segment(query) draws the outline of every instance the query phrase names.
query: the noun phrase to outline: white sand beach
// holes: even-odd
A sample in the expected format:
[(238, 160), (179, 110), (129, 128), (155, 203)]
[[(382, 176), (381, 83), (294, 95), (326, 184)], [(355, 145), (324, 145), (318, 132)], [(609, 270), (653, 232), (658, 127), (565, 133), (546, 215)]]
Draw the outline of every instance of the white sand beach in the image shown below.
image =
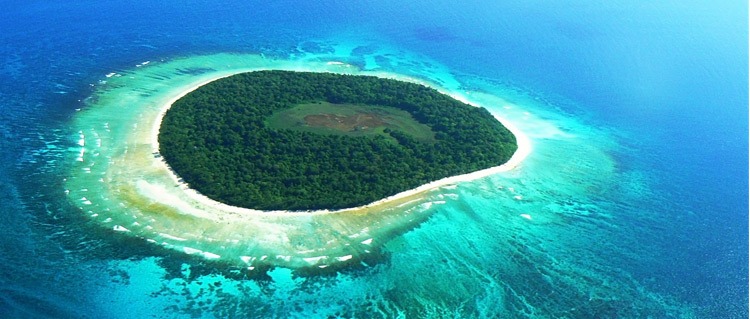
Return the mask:
[[(190, 188), (182, 180), (168, 165), (162, 157), (153, 157), (154, 163), (164, 174), (168, 174), (170, 177), (189, 198), (202, 206), (211, 208), (212, 213), (222, 213), (241, 217), (236, 215), (275, 214), (293, 215), (298, 214), (328, 214), (352, 212), (384, 206), (400, 201), (416, 197), (425, 192), (438, 188), (450, 185), (474, 180), (488, 176), (511, 170), (519, 165), (531, 151), (532, 147), (530, 140), (513, 124), (500, 116), (494, 115), (500, 122), (513, 133), (516, 138), (518, 148), (510, 160), (502, 165), (466, 174), (443, 178), (374, 202), (369, 204), (357, 207), (335, 210), (295, 211), (264, 211), (232, 206), (211, 199)], [(154, 154), (159, 151), (158, 135), (163, 118), (170, 107), (180, 98), (202, 86), (213, 81), (236, 74), (241, 72), (234, 72), (218, 75), (210, 79), (199, 82), (180, 92), (164, 104), (151, 129), (151, 144)], [(453, 97), (471, 105), (478, 106), (458, 96), (449, 94)], [(195, 209), (183, 210), (183, 212), (204, 215)]]

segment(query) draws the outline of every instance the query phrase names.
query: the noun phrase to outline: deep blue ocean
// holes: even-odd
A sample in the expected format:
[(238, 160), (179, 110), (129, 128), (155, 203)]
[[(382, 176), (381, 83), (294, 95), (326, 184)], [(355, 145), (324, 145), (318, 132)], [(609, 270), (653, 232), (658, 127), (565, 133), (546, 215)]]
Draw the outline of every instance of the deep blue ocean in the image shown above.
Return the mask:
[[(486, 1), (201, 1), (5, 1), (0, 4), (0, 318), (649, 318), (748, 318), (748, 4), (744, 1)], [(224, 63), (216, 54), (252, 55), (271, 60), (311, 62), (339, 61), (363, 70), (388, 72), (418, 78), (483, 101), (501, 100), (533, 119), (521, 127), (536, 146), (517, 172), (465, 183), (439, 194), (441, 204), (424, 210), (423, 220), (377, 238), (374, 249), (360, 260), (326, 272), (307, 272), (279, 267), (250, 272), (156, 245), (97, 222), (66, 195), (66, 184), (76, 166), (79, 114), (101, 107), (113, 86), (115, 77), (139, 79), (144, 98), (150, 84), (170, 79), (147, 73), (194, 63)]]

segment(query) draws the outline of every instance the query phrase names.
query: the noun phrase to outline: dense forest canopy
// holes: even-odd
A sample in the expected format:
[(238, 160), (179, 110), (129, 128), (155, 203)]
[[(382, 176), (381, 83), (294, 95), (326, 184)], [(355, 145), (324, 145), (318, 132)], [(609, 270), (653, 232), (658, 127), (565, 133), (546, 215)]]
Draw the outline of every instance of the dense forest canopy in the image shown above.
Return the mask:
[(239, 74), (206, 84), (176, 101), (164, 116), (159, 134), (160, 153), (175, 172), (194, 189), (215, 200), (235, 206), (266, 210), (307, 210), (348, 208), (366, 204), (441, 178), (463, 174), (499, 165), (508, 161), (516, 149), (515, 137), (484, 108), (470, 106), (423, 85), (376, 77), (289, 71), (257, 71)]

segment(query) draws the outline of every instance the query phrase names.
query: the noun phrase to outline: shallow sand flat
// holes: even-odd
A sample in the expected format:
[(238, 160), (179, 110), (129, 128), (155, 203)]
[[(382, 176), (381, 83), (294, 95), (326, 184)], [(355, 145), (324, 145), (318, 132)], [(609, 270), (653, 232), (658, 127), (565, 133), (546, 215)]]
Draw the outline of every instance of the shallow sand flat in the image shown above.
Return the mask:
[[(334, 211), (295, 212), (275, 211), (269, 212), (229, 206), (212, 200), (190, 189), (171, 171), (162, 158), (154, 154), (158, 149), (158, 132), (162, 117), (175, 100), (205, 83), (237, 73), (263, 69), (276, 69), (366, 74), (349, 65), (294, 61), (287, 63), (250, 56), (219, 55), (153, 64), (139, 69), (136, 74), (117, 81), (131, 81), (117, 84), (111, 92), (102, 94), (99, 103), (87, 111), (80, 120), (84, 134), (99, 134), (103, 140), (99, 146), (86, 145), (84, 160), (76, 164), (92, 173), (76, 175), (67, 182), (71, 200), (94, 220), (110, 228), (164, 247), (253, 269), (265, 266), (280, 266), (292, 268), (323, 267), (359, 262), (392, 238), (418, 225), (431, 216), (435, 209), (445, 203), (443, 194), (451, 192), (455, 184), (510, 170), (518, 165), (531, 151), (530, 140), (509, 122), (499, 118), (517, 137), (519, 148), (510, 161), (500, 166), (464, 175), (445, 178), (364, 206)], [(195, 66), (212, 67), (212, 71), (196, 76), (175, 71)], [(408, 77), (380, 73), (375, 75), (410, 80)], [(85, 196), (88, 203), (79, 205), (81, 196)], [(95, 190), (91, 192), (78, 191), (83, 188)], [(143, 90), (156, 93), (144, 95)], [(160, 80), (152, 80), (156, 74)]]

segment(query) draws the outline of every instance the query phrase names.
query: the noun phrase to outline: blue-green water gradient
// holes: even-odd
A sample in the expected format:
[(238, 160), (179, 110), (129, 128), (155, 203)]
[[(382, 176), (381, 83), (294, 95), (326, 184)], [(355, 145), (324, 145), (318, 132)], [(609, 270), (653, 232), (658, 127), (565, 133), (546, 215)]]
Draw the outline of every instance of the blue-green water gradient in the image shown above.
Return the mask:
[[(747, 3), (730, 1), (613, 1), (466, 1), (363, 1), (349, 4), (339, 1), (226, 1), (219, 3), (193, 0), (179, 2), (5, 1), (0, 12), (0, 234), (0, 318), (232, 318), (245, 317), (442, 318), (746, 318), (748, 314), (748, 127)], [(64, 193), (81, 148), (76, 120), (102, 103), (100, 99), (116, 82), (105, 75), (112, 73), (155, 85), (199, 70), (174, 70), (149, 78), (147, 68), (220, 53), (261, 55), (270, 61), (344, 61), (362, 70), (394, 73), (422, 79), (514, 118), (534, 142), (533, 152), (517, 170), (458, 185), (431, 195), (435, 202), (420, 221), (387, 234), (360, 261), (326, 272), (305, 272), (282, 267), (253, 272), (153, 244), (95, 221)], [(143, 90), (134, 95), (154, 96), (159, 90)]]

